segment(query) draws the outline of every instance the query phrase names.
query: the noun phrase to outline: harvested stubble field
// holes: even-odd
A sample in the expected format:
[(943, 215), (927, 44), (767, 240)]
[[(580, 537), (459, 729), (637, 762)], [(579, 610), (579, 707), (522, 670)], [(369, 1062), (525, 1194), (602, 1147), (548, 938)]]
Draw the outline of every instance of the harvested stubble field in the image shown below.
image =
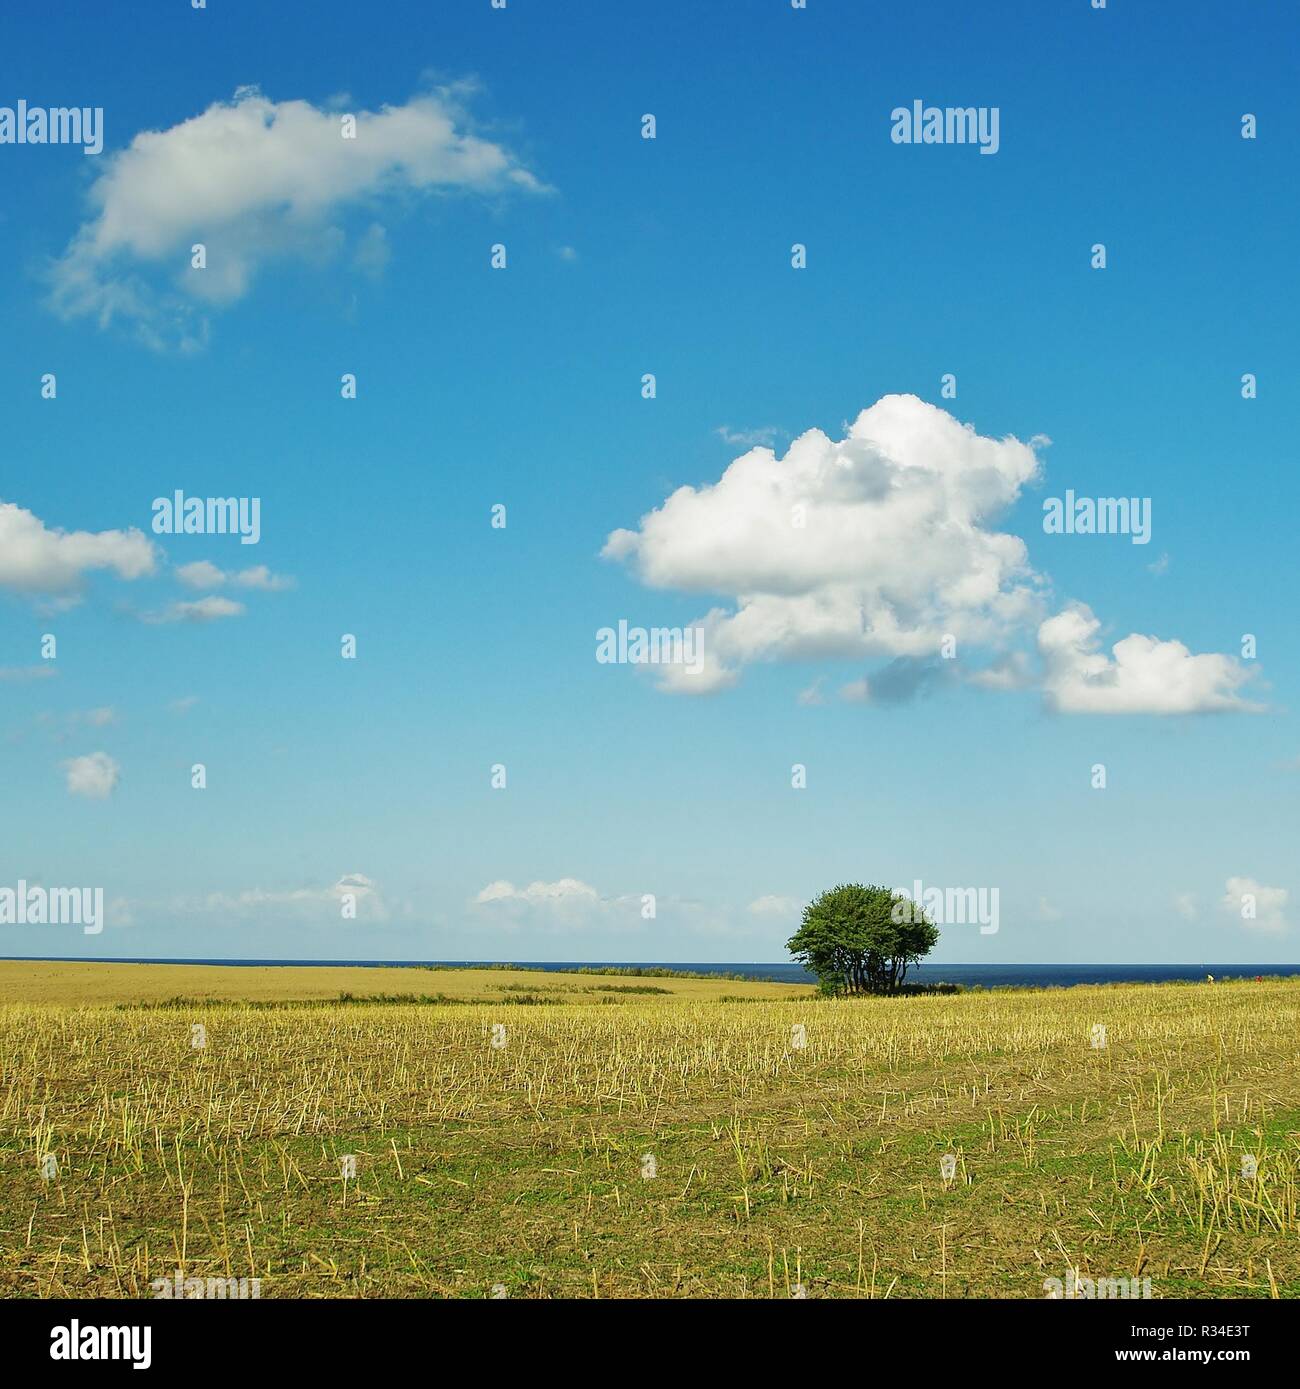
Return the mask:
[[(826, 1002), (789, 986), (462, 971), (408, 972), (400, 991), (445, 996), (440, 1002), (287, 1002), (213, 1002), (192, 968), (190, 987), (126, 1007), (100, 984), (96, 1003), (0, 1002), (0, 1295), (149, 1297), (154, 1278), (260, 1277), (262, 1297), (489, 1296), (497, 1284), (514, 1297), (791, 1297), (1042, 1297), (1047, 1277), (1151, 1278), (1153, 1297), (1300, 1295), (1300, 982), (1140, 986)], [(32, 977), (2, 965), (0, 997), (12, 999)], [(42, 1178), (44, 1155), (55, 1154), (58, 1176)], [(940, 1174), (946, 1153), (958, 1160), (951, 1182)], [(1106, 1047), (1092, 1047), (1093, 1025), (1106, 1026)], [(1257, 1176), (1242, 1177), (1242, 1155), (1255, 1157)], [(206, 1046), (191, 1046), (193, 1024), (206, 1028)], [(505, 1024), (505, 1046), (492, 1046), (492, 1025)], [(343, 1179), (344, 1156), (355, 1157), (356, 1178)]]

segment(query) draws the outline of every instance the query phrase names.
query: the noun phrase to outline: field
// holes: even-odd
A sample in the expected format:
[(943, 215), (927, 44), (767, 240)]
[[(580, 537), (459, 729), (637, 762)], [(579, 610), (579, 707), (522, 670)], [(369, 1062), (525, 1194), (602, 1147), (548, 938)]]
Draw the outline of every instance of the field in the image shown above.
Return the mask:
[(556, 973), (496, 967), (477, 969), (325, 966), (312, 967), (149, 965), (35, 961), (0, 961), (0, 1001), (93, 1004), (176, 1004), (176, 1000), (193, 1000), (207, 1005), (223, 999), (254, 1003), (299, 1001), (334, 1002), (346, 993), (354, 1000), (408, 996), (414, 1001), (509, 1003), (522, 995), (573, 1002), (582, 994), (595, 1003), (631, 989), (644, 989), (684, 1000), (706, 1001), (724, 996), (774, 1000), (809, 994), (811, 989), (760, 981)]
[(261, 1297), (1043, 1297), (1048, 1278), (1149, 1279), (1151, 1296), (1300, 1296), (1300, 982), (1135, 986), (831, 1002), (789, 985), (500, 971), (248, 970), (189, 966), (0, 965), (0, 1296), (147, 1296), (159, 1277), (259, 1278)]

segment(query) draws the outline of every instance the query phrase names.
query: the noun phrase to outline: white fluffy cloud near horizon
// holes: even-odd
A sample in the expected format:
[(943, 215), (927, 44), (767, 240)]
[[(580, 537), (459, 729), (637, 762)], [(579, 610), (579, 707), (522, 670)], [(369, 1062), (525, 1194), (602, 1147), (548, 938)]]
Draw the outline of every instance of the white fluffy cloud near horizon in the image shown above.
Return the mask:
[(1284, 914), (1289, 900), (1289, 889), (1263, 885), (1250, 877), (1232, 877), (1226, 880), (1224, 896), (1219, 903), (1223, 911), (1237, 918), (1245, 928), (1270, 934), (1281, 934), (1287, 930), (1289, 924)]
[(363, 873), (346, 873), (326, 887), (252, 888), (173, 897), (161, 900), (121, 899), (115, 904), (118, 924), (135, 924), (138, 917), (169, 919), (174, 916), (232, 922), (280, 921), (305, 925), (324, 922), (387, 923), (395, 911), (376, 881)]
[(536, 881), (523, 888), (517, 888), (508, 880), (497, 880), (485, 886), (473, 900), (475, 906), (499, 902), (520, 902), (532, 905), (555, 905), (568, 902), (594, 903), (600, 900), (595, 888), (577, 879), (564, 878), (551, 882)]
[(655, 924), (655, 917), (644, 917), (646, 898), (635, 893), (606, 897), (594, 887), (580, 879), (565, 877), (550, 881), (539, 880), (519, 887), (507, 880), (496, 880), (487, 884), (469, 901), (470, 910), (481, 919), (510, 928), (535, 927), (550, 930), (578, 930), (598, 926), (614, 929), (634, 929)]
[[(335, 111), (300, 100), (274, 101), (250, 86), (165, 130), (140, 131), (123, 150), (104, 155), (88, 196), (91, 214), (50, 269), (50, 306), (63, 318), (93, 317), (102, 328), (124, 319), (153, 347), (201, 345), (205, 328), (192, 307), (218, 308), (242, 298), (266, 263), (287, 257), (317, 263), (335, 258), (348, 240), (341, 222), (347, 209), (364, 208), (369, 222), (353, 253), (373, 269), (384, 228), (372, 216), (381, 203), (441, 192), (543, 191), (543, 185), (503, 146), (472, 133), (464, 104), (473, 84), (461, 83), (371, 111)], [(191, 268), (191, 247), (206, 247), (206, 268)], [(344, 138), (344, 115), (355, 117), (355, 138)]]
[[(1256, 710), (1238, 691), (1251, 674), (1229, 655), (1195, 655), (1180, 642), (1133, 634), (1115, 643), (1112, 659), (1096, 649), (1100, 623), (1083, 603), (1071, 603), (1051, 617), (1051, 582), (1032, 567), (1024, 540), (997, 527), (998, 520), (1043, 473), (1037, 450), (1051, 441), (986, 438), (942, 409), (911, 395), (887, 395), (860, 413), (838, 441), (816, 428), (799, 435), (781, 458), (769, 447), (752, 447), (731, 462), (717, 482), (677, 488), (633, 529), (614, 529), (601, 550), (603, 558), (624, 564), (647, 588), (726, 597), (696, 620), (702, 651), (690, 671), (684, 662), (653, 667), (659, 688), (670, 693), (711, 694), (735, 684), (751, 663), (827, 660), (893, 661), (896, 673), (929, 668), (950, 636), (963, 660), (971, 650), (992, 653), (988, 665), (967, 670), (966, 681), (995, 691), (1041, 686), (1048, 707), (1062, 713), (1183, 713)], [(874, 704), (875, 675), (841, 687), (849, 702)], [(807, 706), (825, 702), (815, 683), (800, 699)], [(1043, 670), (1034, 671), (1024, 648), (1036, 646)], [(935, 682), (912, 680), (917, 692)]]
[(802, 911), (802, 904), (792, 897), (768, 894), (752, 900), (745, 909), (752, 915), (797, 921)]

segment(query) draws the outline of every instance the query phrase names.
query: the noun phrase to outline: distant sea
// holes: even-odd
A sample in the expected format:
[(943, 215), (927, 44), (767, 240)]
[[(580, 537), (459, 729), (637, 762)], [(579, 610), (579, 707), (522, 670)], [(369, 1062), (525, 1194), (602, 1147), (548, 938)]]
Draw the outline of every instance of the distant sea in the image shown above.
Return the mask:
[[(1002, 986), (1047, 988), (1102, 983), (1200, 981), (1212, 974), (1216, 979), (1279, 975), (1300, 975), (1300, 964), (942, 964), (930, 963), (908, 970), (907, 981), (923, 984), (949, 983), (988, 988)], [(674, 969), (698, 973), (738, 975), (748, 979), (795, 983), (812, 982), (812, 977), (795, 963), (600, 962), (596, 961), (536, 962), (512, 961), (518, 967), (553, 972), (571, 971), (578, 968), (635, 968)], [(395, 961), (344, 959), (168, 959), (76, 957), (80, 962), (191, 964), (238, 966), (285, 966), (421, 967), (434, 965), (461, 967), (487, 963), (483, 961)]]

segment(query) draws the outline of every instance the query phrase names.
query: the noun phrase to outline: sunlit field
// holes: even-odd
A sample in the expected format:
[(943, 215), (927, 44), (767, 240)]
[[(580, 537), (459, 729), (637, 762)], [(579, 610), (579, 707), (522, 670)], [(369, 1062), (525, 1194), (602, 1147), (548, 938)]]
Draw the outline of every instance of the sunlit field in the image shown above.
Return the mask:
[[(0, 977), (0, 1295), (150, 1297), (157, 1278), (259, 1278), (260, 1297), (1043, 1297), (1050, 1278), (1150, 1279), (1150, 1296), (1288, 1297), (1300, 1294), (1300, 982), (1135, 986), (831, 1001), (787, 985), (506, 971), (254, 970), (2, 964)], [(406, 992), (441, 1002), (364, 1001)]]
[(348, 966), (200, 966), (185, 964), (110, 964), (46, 961), (0, 961), (0, 1001), (93, 1004), (174, 1003), (178, 1000), (251, 1002), (338, 1001), (345, 993), (352, 1000), (407, 997), (417, 1001), (478, 1002), (517, 1002), (520, 997), (577, 1002), (582, 994), (595, 1003), (641, 989), (678, 998), (703, 1001), (724, 996), (783, 999), (810, 994), (813, 988), (752, 980), (549, 972), (496, 966), (476, 969)]

